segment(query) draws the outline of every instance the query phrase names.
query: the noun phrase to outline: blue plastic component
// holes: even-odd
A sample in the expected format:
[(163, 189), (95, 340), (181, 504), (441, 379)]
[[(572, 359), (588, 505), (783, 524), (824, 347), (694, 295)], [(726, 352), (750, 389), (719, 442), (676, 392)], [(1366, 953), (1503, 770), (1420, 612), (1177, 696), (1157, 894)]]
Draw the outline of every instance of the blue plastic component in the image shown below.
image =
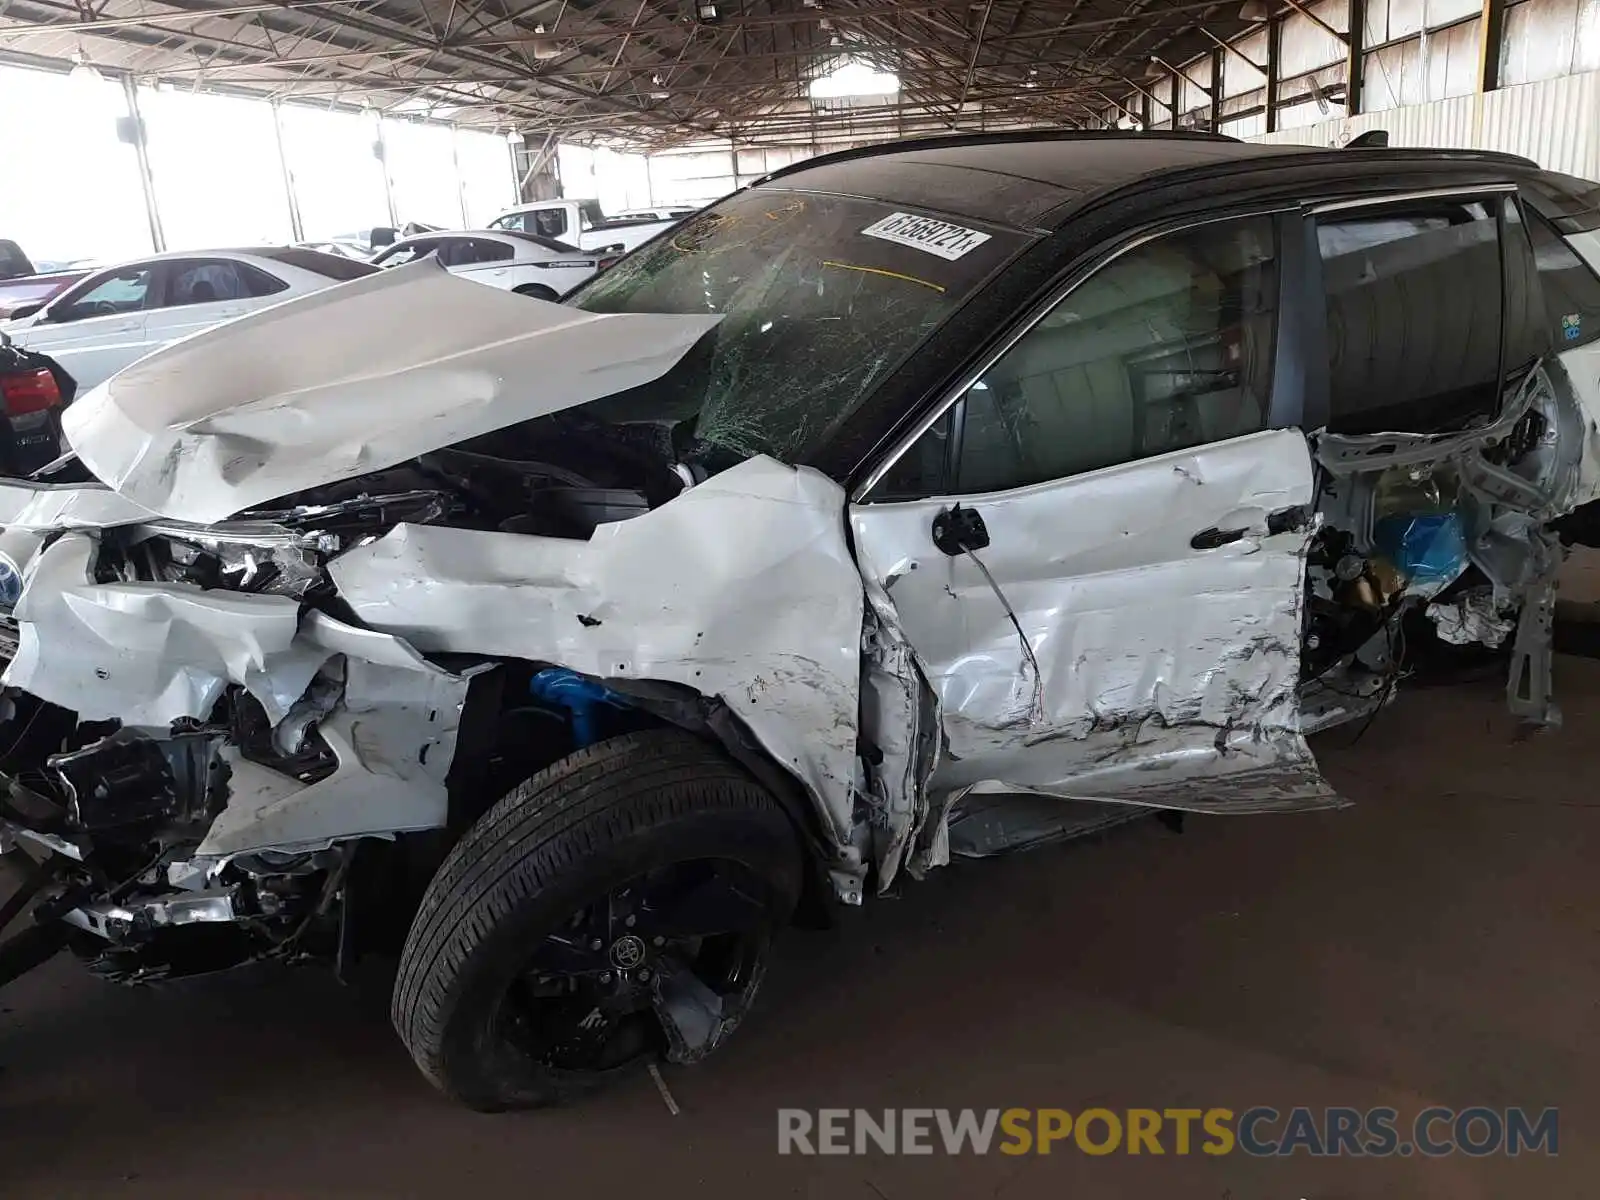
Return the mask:
[(566, 668), (549, 668), (534, 674), (529, 683), (530, 693), (536, 698), (567, 709), (571, 715), (574, 738), (579, 749), (601, 739), (600, 711), (604, 709), (625, 709), (632, 706), (627, 698), (595, 681)]
[(1460, 575), (1469, 563), (1464, 525), (1458, 512), (1424, 515), (1396, 515), (1377, 520), (1373, 531), (1375, 547), (1389, 560), (1412, 587), (1447, 584)]

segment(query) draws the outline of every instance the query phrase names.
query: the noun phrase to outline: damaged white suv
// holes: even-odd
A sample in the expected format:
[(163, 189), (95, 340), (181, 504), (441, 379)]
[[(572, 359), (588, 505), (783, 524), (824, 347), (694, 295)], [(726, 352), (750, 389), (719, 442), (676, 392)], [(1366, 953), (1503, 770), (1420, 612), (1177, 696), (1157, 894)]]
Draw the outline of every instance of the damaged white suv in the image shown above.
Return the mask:
[(350, 963), (367, 951), (400, 950), (392, 1019), (423, 1073), (462, 1102), (488, 1109), (555, 1102), (654, 1056), (689, 1062), (717, 1047), (748, 1009), (774, 929), (948, 862), (1078, 834), (1151, 809), (1249, 813), (1337, 804), (1304, 738), (1383, 706), (1412, 664), (1470, 643), (1502, 649), (1516, 712), (1549, 723), (1552, 593), (1563, 540), (1589, 540), (1600, 482), (1600, 190), (1504, 155), (1406, 150), (1313, 151), (1200, 137), (1023, 134), (908, 143), (816, 159), (731, 196), (630, 256), (564, 307), (497, 293), (422, 262), (275, 307), (161, 350), (80, 399), (64, 417), (74, 456), (40, 478), (0, 482), (0, 601), (9, 610), (0, 840), (24, 885), (0, 911), (0, 983), (66, 947), (111, 979), (149, 981), (266, 958)]

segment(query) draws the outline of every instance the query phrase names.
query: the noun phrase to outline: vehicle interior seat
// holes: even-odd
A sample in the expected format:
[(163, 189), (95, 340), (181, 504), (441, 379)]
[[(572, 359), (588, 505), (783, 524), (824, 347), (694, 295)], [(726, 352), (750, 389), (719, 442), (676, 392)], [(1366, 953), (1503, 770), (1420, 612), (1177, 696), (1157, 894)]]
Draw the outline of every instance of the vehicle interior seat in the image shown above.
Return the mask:
[(1264, 258), (1214, 269), (1181, 243), (1158, 243), (1114, 262), (1073, 293), (1016, 346), (968, 394), (958, 485), (961, 491), (979, 491), (1072, 475), (1185, 447), (1223, 440), (1263, 428), (1267, 412), (1276, 274)]

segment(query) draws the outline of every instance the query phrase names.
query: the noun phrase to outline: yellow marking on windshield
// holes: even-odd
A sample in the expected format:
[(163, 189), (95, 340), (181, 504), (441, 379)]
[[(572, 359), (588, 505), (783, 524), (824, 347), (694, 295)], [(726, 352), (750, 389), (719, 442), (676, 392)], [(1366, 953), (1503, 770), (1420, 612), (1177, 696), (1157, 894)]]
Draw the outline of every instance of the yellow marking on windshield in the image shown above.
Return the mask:
[(867, 273), (921, 285), (942, 294), (946, 291), (946, 287), (924, 279), (884, 269), (844, 263), (825, 259), (821, 266)]

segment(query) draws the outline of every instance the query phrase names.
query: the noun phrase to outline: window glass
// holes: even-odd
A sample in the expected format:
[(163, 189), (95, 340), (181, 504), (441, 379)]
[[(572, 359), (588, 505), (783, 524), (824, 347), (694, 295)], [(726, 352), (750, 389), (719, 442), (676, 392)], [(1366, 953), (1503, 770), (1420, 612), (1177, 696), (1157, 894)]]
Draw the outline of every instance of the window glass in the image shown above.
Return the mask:
[(236, 268), (250, 297), (257, 298), (270, 296), (288, 289), (289, 285), (284, 281), (262, 270), (248, 264), (236, 264)]
[(126, 267), (109, 275), (96, 277), (50, 306), (49, 315), (52, 322), (67, 322), (102, 316), (112, 316), (140, 310), (146, 306), (153, 271), (148, 265)]
[(523, 230), (525, 214), (521, 213), (510, 213), (497, 218), (489, 222), (487, 228), (499, 230)]
[[(243, 266), (230, 260), (186, 260), (172, 263), (163, 307), (177, 307), (195, 304), (243, 300), (257, 294), (270, 294), (270, 290), (282, 290), (274, 286), (265, 292), (255, 292)], [(271, 284), (276, 285), (276, 281), (264, 276)]]
[(453, 266), (462, 266), (500, 262), (512, 259), (514, 253), (510, 247), (500, 242), (484, 238), (453, 238), (450, 257), (446, 259), (447, 264)]
[(568, 232), (568, 224), (565, 212), (560, 209), (549, 209), (530, 212), (525, 215), (524, 229), (542, 237), (551, 238), (561, 238)]
[(1533, 245), (1546, 316), (1557, 352), (1583, 345), (1600, 337), (1600, 280), (1571, 246), (1542, 218), (1530, 212), (1527, 226)]
[(1389, 431), (1432, 432), (1466, 428), (1493, 418), (1500, 404), (1503, 290), (1496, 203), (1444, 200), (1413, 206), (1336, 216), (1317, 222), (1326, 298), (1329, 371), (1329, 430), (1350, 434)]
[[(960, 442), (952, 492), (967, 494), (1014, 488), (1242, 435), (1264, 428), (1269, 410), (1276, 308), (1277, 270), (1273, 220), (1265, 217), (1211, 224), (1162, 237), (1115, 258), (1072, 291), (971, 387), (954, 419)], [(950, 432), (937, 424), (907, 453), (916, 463), (890, 473), (900, 493), (918, 490), (911, 480), (943, 462), (939, 444)]]
[[(590, 280), (573, 303), (587, 311), (720, 314), (722, 318), (671, 371), (651, 384), (593, 402), (570, 415), (617, 425), (673, 425), (678, 461), (720, 470), (757, 453), (792, 462), (814, 452), (898, 366), (1025, 244), (1024, 235), (1000, 228), (968, 229), (902, 213), (880, 201), (755, 188), (731, 196), (668, 238), (658, 239)], [(966, 239), (944, 253), (863, 233), (891, 220), (920, 232), (943, 228)]]

